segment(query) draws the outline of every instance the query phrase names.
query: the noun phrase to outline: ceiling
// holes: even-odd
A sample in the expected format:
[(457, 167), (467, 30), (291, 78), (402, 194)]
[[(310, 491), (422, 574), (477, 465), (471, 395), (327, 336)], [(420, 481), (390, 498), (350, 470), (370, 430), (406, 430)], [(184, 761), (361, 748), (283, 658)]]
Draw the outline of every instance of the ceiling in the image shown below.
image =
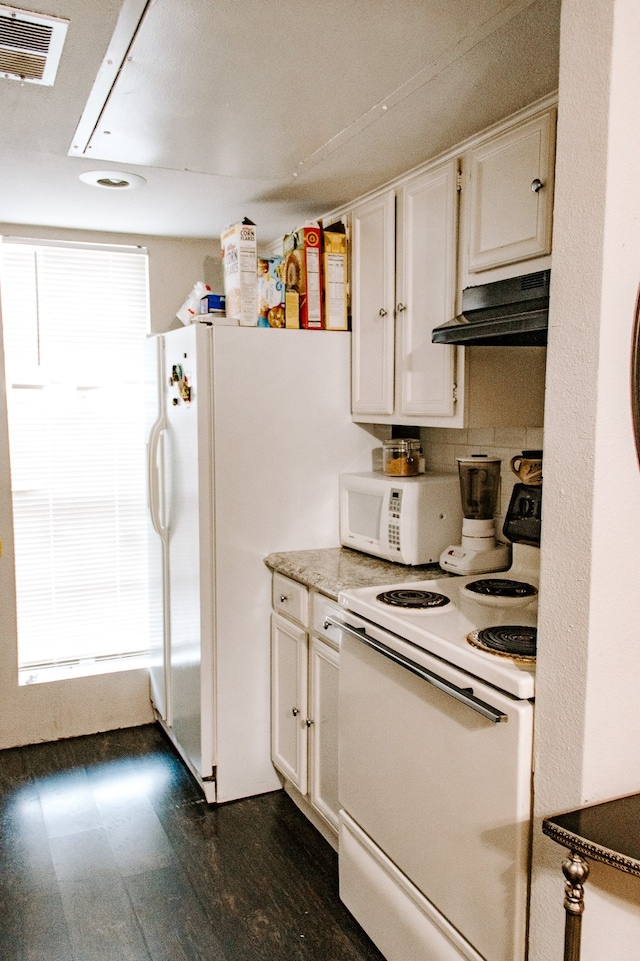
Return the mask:
[[(0, 222), (194, 238), (214, 238), (229, 223), (247, 216), (257, 224), (259, 241), (265, 243), (368, 192), (557, 88), (560, 0), (218, 0), (25, 0), (21, 8), (70, 21), (55, 82), (51, 87), (0, 78), (0, 173)], [(78, 175), (91, 170), (135, 172), (147, 181), (140, 189), (100, 189), (81, 182)]]

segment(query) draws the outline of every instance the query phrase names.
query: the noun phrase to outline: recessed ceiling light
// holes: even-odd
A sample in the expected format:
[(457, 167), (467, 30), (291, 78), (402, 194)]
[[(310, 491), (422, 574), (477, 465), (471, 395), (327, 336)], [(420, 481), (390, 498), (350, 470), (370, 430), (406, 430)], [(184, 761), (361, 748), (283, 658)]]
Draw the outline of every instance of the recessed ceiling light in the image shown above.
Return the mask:
[(146, 183), (145, 178), (133, 173), (113, 170), (89, 171), (80, 174), (80, 180), (89, 185), (102, 188), (116, 190), (136, 189)]

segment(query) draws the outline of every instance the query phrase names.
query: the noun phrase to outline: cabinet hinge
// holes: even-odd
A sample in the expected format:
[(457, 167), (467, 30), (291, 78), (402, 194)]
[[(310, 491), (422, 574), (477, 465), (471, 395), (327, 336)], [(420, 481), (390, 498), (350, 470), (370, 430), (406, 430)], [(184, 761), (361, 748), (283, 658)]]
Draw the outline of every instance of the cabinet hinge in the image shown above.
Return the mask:
[(462, 182), (463, 178), (462, 171), (459, 166), (456, 175), (456, 188), (457, 192), (462, 192)]
[(454, 383), (452, 392), (453, 394), (453, 401), (454, 405), (457, 403), (458, 399), (458, 385)]

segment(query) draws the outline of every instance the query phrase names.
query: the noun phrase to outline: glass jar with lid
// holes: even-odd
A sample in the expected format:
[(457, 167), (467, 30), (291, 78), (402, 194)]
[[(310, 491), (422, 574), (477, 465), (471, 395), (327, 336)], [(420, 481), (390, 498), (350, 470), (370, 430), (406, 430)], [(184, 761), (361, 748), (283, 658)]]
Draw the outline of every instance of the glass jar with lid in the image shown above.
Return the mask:
[(387, 440), (383, 442), (383, 469), (385, 473), (391, 475), (412, 476), (418, 474), (419, 470), (420, 448), (420, 441), (416, 439), (406, 438)]

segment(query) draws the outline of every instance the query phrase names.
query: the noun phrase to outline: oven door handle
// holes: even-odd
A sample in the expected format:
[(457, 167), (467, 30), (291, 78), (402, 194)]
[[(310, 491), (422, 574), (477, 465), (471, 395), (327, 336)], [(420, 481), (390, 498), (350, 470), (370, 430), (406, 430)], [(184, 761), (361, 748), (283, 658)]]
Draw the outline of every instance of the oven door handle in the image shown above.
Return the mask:
[(328, 622), (333, 626), (357, 639), (403, 668), (408, 670), (438, 689), (495, 723), (508, 722), (508, 715), (493, 707), (489, 704), (474, 696), (472, 688), (461, 688), (435, 674), (388, 647), (388, 646), (366, 634), (366, 628), (356, 628), (332, 617), (327, 617)]

